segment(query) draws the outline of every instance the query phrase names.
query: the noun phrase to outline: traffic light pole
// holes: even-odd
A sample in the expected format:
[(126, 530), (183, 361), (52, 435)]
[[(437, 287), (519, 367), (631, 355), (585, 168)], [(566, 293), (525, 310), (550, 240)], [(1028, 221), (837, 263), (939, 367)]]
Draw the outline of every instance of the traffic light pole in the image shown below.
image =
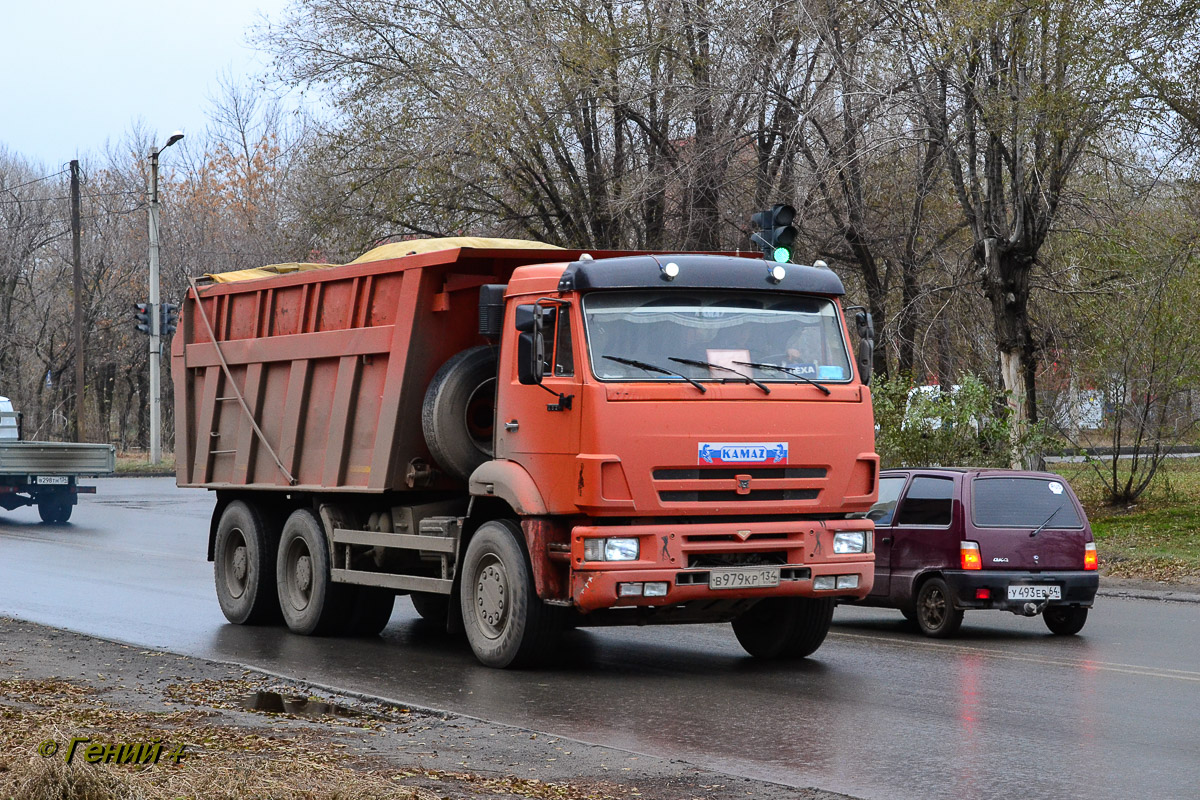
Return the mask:
[(159, 277), (159, 240), (158, 236), (159, 218), (158, 187), (159, 147), (155, 146), (151, 148), (149, 224), (149, 314), (150, 332), (149, 341), (150, 464), (156, 465), (161, 462), (160, 362), (161, 350), (159, 307), (160, 300)]

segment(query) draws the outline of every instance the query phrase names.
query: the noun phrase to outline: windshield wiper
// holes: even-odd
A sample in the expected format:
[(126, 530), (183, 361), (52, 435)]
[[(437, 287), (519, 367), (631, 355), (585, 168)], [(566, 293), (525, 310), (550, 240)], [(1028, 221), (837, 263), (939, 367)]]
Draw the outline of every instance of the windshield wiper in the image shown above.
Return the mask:
[(666, 369), (647, 362), (621, 357), (609, 355), (603, 355), (602, 358), (651, 372), (679, 377), (693, 385), (703, 393), (706, 393), (707, 389), (697, 381), (681, 373)]
[(761, 369), (770, 369), (786, 373), (794, 376), (805, 382), (818, 388), (827, 396), (832, 393), (826, 386), (803, 375), (797, 370), (791, 368), (770, 364), (751, 362), (746, 362), (734, 361), (735, 364)]
[(683, 364), (720, 370), (730, 372), (742, 378), (746, 381), (755, 385), (767, 394), (771, 393), (769, 387), (752, 377), (732, 368), (706, 361), (673, 357), (669, 357), (668, 360)]
[(1049, 525), (1052, 520), (1062, 508), (1062, 506), (1058, 506), (1044, 522), (1029, 534), (1031, 538), (1036, 536)]

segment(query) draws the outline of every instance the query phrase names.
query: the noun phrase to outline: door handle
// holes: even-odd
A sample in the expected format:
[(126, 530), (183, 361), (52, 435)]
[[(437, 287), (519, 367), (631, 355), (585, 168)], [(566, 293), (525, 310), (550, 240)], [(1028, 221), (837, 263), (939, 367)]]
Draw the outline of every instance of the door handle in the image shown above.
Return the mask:
[(890, 544), (892, 541), (892, 537), (888, 536), (880, 538), (880, 542), (883, 544)]

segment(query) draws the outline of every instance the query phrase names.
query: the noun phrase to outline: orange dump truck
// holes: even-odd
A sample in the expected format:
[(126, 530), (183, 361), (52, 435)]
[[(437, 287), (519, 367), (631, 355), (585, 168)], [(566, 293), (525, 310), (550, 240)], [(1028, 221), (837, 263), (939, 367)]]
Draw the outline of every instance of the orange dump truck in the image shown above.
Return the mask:
[(832, 271), (724, 254), (584, 253), (513, 240), (409, 241), (377, 249), (350, 265), (218, 275), (189, 293), (172, 351), (176, 395), (178, 484), (217, 492), (209, 544), (221, 610), (235, 624), (283, 620), (295, 633), (374, 635), (387, 625), (396, 595), (409, 594), (418, 613), (465, 632), (479, 661), (497, 667), (530, 664), (546, 653), (560, 631), (569, 626), (728, 621), (747, 652), (766, 658), (805, 657), (824, 641), (836, 598), (864, 598), (873, 578), (872, 523), (862, 517), (876, 498), (878, 468), (869, 391), (861, 374), (871, 348), (869, 317), (858, 314), (859, 358), (853, 358), (839, 279)]

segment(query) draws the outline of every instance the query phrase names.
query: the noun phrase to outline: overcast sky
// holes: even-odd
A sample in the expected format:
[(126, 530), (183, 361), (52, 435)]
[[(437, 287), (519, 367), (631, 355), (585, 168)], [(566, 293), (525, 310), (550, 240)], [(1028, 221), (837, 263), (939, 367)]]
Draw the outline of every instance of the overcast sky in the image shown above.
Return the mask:
[(0, 145), (52, 169), (76, 157), (101, 153), (107, 139), (115, 143), (139, 120), (162, 141), (175, 129), (203, 133), (210, 99), (217, 94), (219, 76), (228, 70), (241, 83), (261, 73), (268, 60), (246, 44), (246, 31), (264, 15), (277, 20), (287, 0), (0, 0), (4, 34), (0, 52)]

